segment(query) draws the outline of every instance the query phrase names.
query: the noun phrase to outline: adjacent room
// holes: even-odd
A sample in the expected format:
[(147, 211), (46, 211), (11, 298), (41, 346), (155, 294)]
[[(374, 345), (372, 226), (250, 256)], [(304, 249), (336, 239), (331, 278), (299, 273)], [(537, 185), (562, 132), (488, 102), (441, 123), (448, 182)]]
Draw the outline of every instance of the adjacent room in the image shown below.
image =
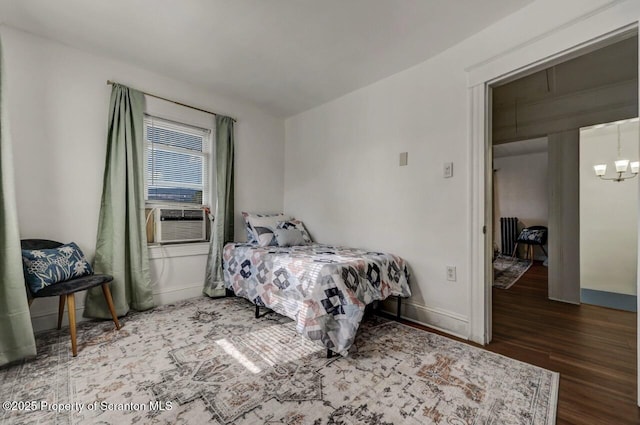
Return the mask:
[[(631, 31), (594, 48), (556, 59), (555, 64), (492, 86), (492, 176), (493, 238), (492, 343), (488, 346), (518, 347), (534, 356), (542, 352), (548, 353), (547, 368), (560, 371), (566, 388), (575, 392), (587, 384), (600, 386), (600, 401), (611, 406), (627, 395), (621, 388), (636, 380), (636, 357), (625, 342), (635, 336), (637, 317), (637, 281), (638, 127), (638, 48), (637, 33)], [(574, 372), (561, 372), (567, 367), (568, 359)], [(590, 368), (588, 376), (575, 373)], [(591, 369), (593, 362), (599, 365), (598, 371)]]
[(639, 226), (638, 35), (640, 3), (635, 0), (423, 0), (237, 0), (152, 1), (0, 0), (0, 366), (1, 424), (35, 423), (392, 424), (639, 424), (637, 288)]

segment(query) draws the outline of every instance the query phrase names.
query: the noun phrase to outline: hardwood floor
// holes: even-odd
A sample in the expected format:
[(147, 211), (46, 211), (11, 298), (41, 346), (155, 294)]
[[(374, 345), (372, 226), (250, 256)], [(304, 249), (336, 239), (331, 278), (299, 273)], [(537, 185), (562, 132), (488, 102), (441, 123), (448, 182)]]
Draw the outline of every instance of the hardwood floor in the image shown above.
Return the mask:
[(493, 340), (486, 348), (492, 351), (555, 371), (560, 373), (560, 382), (557, 424), (640, 424), (640, 410), (637, 406), (636, 313), (627, 312), (583, 304), (579, 306), (547, 300), (547, 268), (536, 262), (514, 286), (507, 290), (493, 288)]

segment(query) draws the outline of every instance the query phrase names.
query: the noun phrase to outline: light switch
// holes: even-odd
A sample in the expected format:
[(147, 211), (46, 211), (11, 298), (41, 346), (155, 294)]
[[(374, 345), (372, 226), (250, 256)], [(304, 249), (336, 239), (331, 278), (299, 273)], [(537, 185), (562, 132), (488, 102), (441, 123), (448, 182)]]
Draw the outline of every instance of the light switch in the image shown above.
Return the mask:
[(444, 178), (449, 178), (453, 177), (453, 163), (451, 162), (446, 162), (445, 164), (444, 162), (444, 167), (443, 172)]
[(401, 152), (400, 155), (399, 165), (402, 166), (407, 166), (408, 164), (408, 152)]

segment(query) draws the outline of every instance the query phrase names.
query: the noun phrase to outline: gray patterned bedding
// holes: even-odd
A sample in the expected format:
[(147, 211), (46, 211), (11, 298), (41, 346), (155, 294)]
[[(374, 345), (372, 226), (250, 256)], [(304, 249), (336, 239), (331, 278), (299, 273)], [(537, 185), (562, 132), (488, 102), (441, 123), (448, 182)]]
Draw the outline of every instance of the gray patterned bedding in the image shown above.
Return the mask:
[(409, 286), (409, 275), (405, 261), (396, 255), (350, 248), (338, 247), (318, 244), (287, 247), (268, 246), (264, 247), (248, 244), (229, 243), (224, 247), (223, 264), (225, 285), (239, 296), (246, 298), (255, 304), (269, 308), (296, 321), (298, 332), (332, 351), (345, 355), (353, 342), (367, 304), (392, 296), (409, 297), (411, 293)]

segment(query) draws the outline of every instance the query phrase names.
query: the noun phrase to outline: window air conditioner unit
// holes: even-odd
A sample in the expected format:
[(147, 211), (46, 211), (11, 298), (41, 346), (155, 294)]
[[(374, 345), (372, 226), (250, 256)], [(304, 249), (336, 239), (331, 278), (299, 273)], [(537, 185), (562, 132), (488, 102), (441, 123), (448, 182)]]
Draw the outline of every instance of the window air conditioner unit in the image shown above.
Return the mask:
[(155, 212), (155, 237), (154, 239), (156, 243), (170, 243), (200, 241), (206, 241), (206, 227), (205, 214), (204, 210), (196, 208), (158, 208)]

